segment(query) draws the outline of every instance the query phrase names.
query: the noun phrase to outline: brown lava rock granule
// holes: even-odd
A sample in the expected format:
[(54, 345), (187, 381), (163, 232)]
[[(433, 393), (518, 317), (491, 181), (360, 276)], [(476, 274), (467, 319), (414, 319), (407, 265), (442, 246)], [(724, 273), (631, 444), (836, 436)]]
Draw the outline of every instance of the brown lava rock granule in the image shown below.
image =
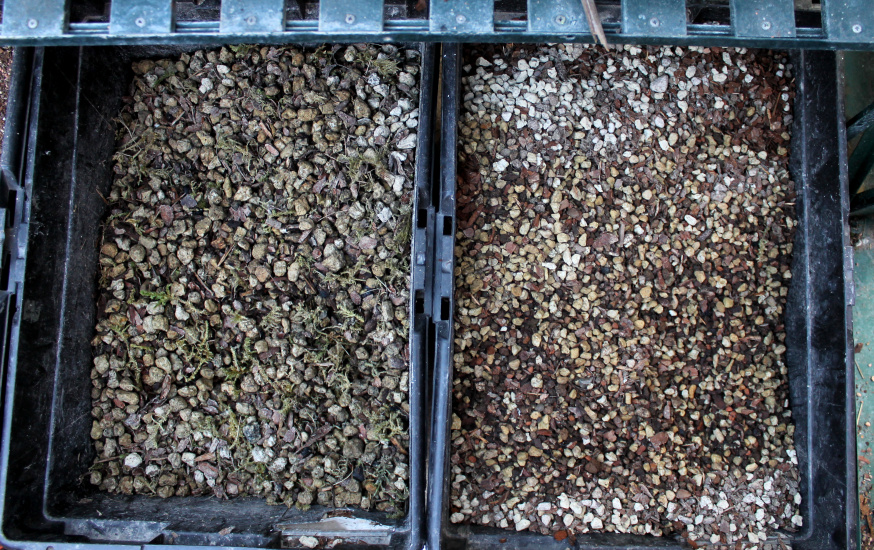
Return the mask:
[(743, 50), (620, 47), (612, 50), (571, 45), (563, 46), (482, 48), (469, 51), (464, 64), (460, 123), (454, 379), (451, 468), (451, 520), (564, 536), (592, 531), (664, 535), (674, 533), (707, 543), (761, 543), (779, 528), (800, 526), (798, 484), (788, 392), (783, 323), (795, 223), (794, 188), (787, 172), (793, 90), (789, 65), (780, 53)]

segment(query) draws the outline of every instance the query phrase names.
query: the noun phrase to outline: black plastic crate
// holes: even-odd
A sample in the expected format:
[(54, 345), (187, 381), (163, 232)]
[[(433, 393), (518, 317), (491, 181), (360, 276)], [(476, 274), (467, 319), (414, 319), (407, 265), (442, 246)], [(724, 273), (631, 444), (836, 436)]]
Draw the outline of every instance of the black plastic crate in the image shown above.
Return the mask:
[(425, 368), (428, 313), (424, 298), (430, 237), (429, 215), (432, 163), (431, 125), (434, 107), (436, 47), (421, 45), (422, 56), (414, 212), (418, 218), (413, 231), (410, 298), (409, 479), (410, 494), (405, 518), (389, 518), (386, 514), (314, 506), (307, 511), (271, 505), (258, 498), (173, 497), (167, 498), (102, 494), (84, 479), (95, 455), (90, 437), (92, 338), (94, 331), (99, 231), (107, 210), (103, 198), (113, 179), (111, 159), (116, 147), (114, 122), (132, 78), (131, 61), (178, 54), (196, 47), (107, 47), (24, 49), (17, 50), (2, 169), (7, 234), (3, 278), (8, 327), (4, 350), (5, 376), (0, 474), (2, 545), (6, 547), (50, 550), (127, 545), (258, 547), (297, 547), (300, 535), (318, 537), (322, 545), (340, 538), (341, 546), (358, 545), (422, 548), (425, 525)]
[[(852, 338), (852, 248), (849, 241), (846, 140), (842, 93), (842, 73), (839, 59), (833, 52), (795, 51), (790, 56), (795, 67), (796, 93), (790, 172), (796, 184), (796, 204), (799, 226), (795, 234), (791, 284), (786, 308), (787, 350), (792, 415), (796, 426), (795, 443), (801, 476), (803, 529), (791, 535), (793, 549), (857, 548), (858, 505), (856, 479), (855, 413)], [(450, 433), (453, 365), (453, 343), (456, 144), (456, 131), (461, 100), (459, 96), (461, 55), (459, 46), (443, 46), (441, 168), (435, 256), (434, 322), (436, 326), (431, 445), (429, 459), (428, 510), (428, 548), (578, 548), (607, 549), (630, 548), (689, 548), (681, 539), (605, 533), (578, 535), (573, 544), (537, 534), (475, 526), (453, 525), (449, 523)]]

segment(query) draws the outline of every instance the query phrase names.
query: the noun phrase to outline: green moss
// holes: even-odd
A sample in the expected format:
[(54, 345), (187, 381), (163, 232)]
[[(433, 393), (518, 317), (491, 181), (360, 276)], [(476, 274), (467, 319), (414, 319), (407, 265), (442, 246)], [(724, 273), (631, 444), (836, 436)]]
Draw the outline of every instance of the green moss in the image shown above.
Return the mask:
[(237, 57), (242, 58), (247, 56), (256, 46), (249, 44), (239, 44), (237, 45), (229, 45), (227, 46)]
[(236, 384), (240, 379), (251, 371), (255, 358), (252, 353), (251, 346), (251, 338), (244, 338), (242, 349), (239, 358), (234, 346), (230, 347), (232, 362), (231, 366), (221, 369), (226, 379), (233, 384)]
[(378, 59), (375, 52), (368, 48), (363, 51), (358, 52), (357, 56), (357, 60), (364, 65), (370, 70), (375, 70), (379, 76), (384, 78), (395, 75), (399, 72), (399, 66), (396, 61), (389, 59)]
[(194, 367), (191, 373), (183, 378), (186, 382), (190, 382), (196, 379), (202, 367), (212, 362), (215, 355), (209, 343), (210, 333), (208, 321), (204, 320), (196, 325), (195, 330), (196, 334), (187, 334), (185, 338), (177, 343), (177, 351), (189, 365)]
[(140, 294), (144, 297), (150, 299), (150, 300), (159, 302), (162, 306), (166, 306), (173, 298), (170, 292), (170, 285), (168, 284), (163, 290), (155, 291), (144, 290), (140, 290)]
[(397, 222), (395, 229), (395, 234), (392, 241), (393, 245), (392, 249), (399, 254), (407, 250), (410, 244), (412, 233), (412, 211), (407, 207)]
[(379, 409), (368, 409), (363, 412), (367, 418), (369, 424), (367, 429), (369, 437), (372, 433), (376, 441), (388, 441), (406, 433), (401, 415), (395, 410), (391, 406), (383, 404)]
[(389, 59), (377, 59), (372, 62), (372, 66), (376, 69), (377, 73), (383, 78), (397, 74), (399, 71), (399, 67), (396, 61)]

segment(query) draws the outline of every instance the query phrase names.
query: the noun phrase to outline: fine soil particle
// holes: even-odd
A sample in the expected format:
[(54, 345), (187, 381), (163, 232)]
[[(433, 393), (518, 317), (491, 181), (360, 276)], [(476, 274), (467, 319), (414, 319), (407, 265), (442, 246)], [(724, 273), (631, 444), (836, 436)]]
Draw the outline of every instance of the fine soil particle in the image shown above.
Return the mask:
[(9, 96), (8, 96), (10, 84), (12, 66), (13, 52), (12, 48), (0, 48), (0, 143), (2, 143), (5, 131), (5, 124), (7, 107)]
[(593, 531), (682, 536), (702, 543), (757, 543), (800, 525), (798, 478), (789, 405), (783, 324), (795, 222), (794, 186), (787, 173), (793, 91), (789, 64), (780, 53), (745, 50), (625, 47), (612, 50), (570, 44), (565, 46), (485, 47), (468, 51), (463, 70), (463, 108), (460, 123), (454, 379), (451, 467), (451, 521), (539, 532), (560, 538)]
[(860, 491), (860, 511), (861, 549), (866, 550), (874, 549), (874, 511), (872, 511), (870, 504), (870, 497), (868, 496), (871, 492), (870, 478), (862, 485), (862, 491)]
[(113, 494), (263, 496), (271, 503), (357, 507), (402, 515), (408, 492), (408, 357), (409, 252), (420, 61), (419, 52), (391, 46), (356, 45), (309, 49), (241, 46), (183, 54), (179, 59), (135, 62), (132, 91), (120, 115), (119, 139), (99, 259), (98, 318), (94, 348), (92, 436), (97, 454), (90, 482)]

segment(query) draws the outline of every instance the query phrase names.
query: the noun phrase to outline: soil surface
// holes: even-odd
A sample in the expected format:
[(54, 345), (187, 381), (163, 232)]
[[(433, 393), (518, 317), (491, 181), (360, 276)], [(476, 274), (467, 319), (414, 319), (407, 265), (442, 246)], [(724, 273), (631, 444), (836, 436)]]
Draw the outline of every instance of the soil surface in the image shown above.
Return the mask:
[(0, 48), (0, 144), (4, 136), (9, 87), (11, 79), (11, 75), (13, 52), (13, 48)]
[(604, 531), (662, 535), (676, 534), (701, 542), (758, 544), (802, 523), (787, 376), (784, 313), (788, 288), (795, 219), (794, 186), (787, 172), (794, 92), (790, 65), (780, 53), (710, 48), (663, 48), (505, 45), (469, 48), (464, 59), (460, 126), (453, 422), (451, 521), (547, 533), (561, 540), (579, 533)]
[(93, 437), (96, 454), (90, 482), (112, 493), (178, 496), (211, 494), (222, 498), (250, 495), (304, 508), (311, 505), (350, 506), (402, 515), (408, 493), (408, 318), (412, 195), (418, 120), (419, 52), (390, 46), (355, 45), (308, 49), (242, 46), (184, 54), (179, 59), (135, 62), (131, 93), (121, 114), (109, 208), (101, 245), (93, 376)]

